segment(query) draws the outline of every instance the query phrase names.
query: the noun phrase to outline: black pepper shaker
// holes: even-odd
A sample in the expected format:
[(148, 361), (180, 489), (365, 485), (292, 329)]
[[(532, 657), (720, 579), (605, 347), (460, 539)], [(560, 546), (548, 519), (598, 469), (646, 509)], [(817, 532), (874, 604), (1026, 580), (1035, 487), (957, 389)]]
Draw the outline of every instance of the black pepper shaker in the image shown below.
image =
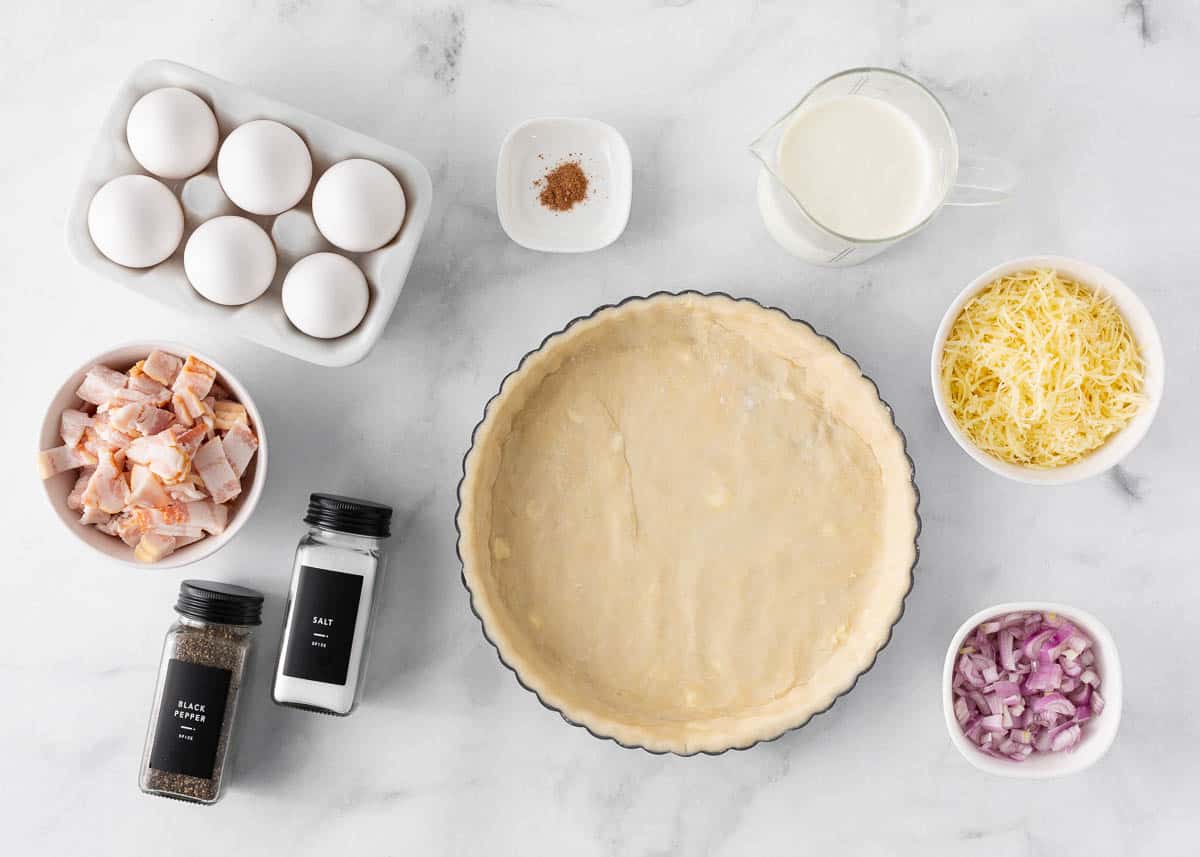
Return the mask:
[(229, 752), (238, 700), (254, 630), (261, 622), (262, 594), (246, 587), (201, 580), (183, 580), (175, 608), (178, 618), (166, 635), (138, 784), (144, 793), (211, 805), (219, 799), (228, 770)]

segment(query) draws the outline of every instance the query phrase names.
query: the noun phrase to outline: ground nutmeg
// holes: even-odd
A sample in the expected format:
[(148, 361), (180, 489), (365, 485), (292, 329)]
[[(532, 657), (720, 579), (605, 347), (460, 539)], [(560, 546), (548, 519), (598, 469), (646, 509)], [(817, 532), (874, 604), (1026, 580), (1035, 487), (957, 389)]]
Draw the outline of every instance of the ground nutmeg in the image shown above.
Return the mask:
[(578, 203), (587, 198), (589, 186), (589, 180), (577, 159), (559, 163), (534, 185), (540, 187), (539, 201), (545, 207), (551, 210), (561, 212), (570, 210)]

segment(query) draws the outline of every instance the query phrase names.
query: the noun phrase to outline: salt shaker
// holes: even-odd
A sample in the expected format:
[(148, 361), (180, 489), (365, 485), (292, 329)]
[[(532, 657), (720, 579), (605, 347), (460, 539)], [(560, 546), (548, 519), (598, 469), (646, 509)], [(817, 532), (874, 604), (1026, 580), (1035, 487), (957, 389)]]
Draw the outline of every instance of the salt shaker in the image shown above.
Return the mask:
[(240, 586), (201, 580), (182, 581), (175, 610), (179, 617), (167, 632), (144, 750), (139, 785), (144, 793), (206, 804), (216, 803), (227, 777), (230, 748), (239, 694), (255, 627), (260, 624), (263, 596), (257, 591)]
[(312, 493), (304, 521), (311, 527), (300, 542), (295, 557), (279, 655), (274, 675), (273, 698), (279, 704), (335, 715), (348, 715), (356, 706), (366, 666), (375, 600), (386, 561), (381, 542), (390, 535), (391, 507), (373, 502), (328, 494)]

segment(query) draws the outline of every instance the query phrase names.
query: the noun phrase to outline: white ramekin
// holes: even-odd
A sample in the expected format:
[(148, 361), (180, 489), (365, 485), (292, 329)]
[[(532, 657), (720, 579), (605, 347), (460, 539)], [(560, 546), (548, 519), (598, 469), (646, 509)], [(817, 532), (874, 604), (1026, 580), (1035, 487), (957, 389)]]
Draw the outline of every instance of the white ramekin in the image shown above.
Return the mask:
[(265, 486), (267, 467), (267, 437), (261, 415), (246, 389), (217, 361), (205, 354), (176, 343), (152, 342), (136, 342), (117, 346), (89, 359), (66, 379), (50, 403), (44, 416), (38, 441), (38, 451), (60, 446), (59, 421), (63, 410), (82, 404), (75, 393), (88, 369), (97, 364), (124, 371), (156, 349), (184, 358), (191, 354), (216, 369), (218, 382), (228, 390), (234, 399), (245, 407), (259, 443), (258, 449), (242, 477), (243, 491), (232, 503), (228, 522), (224, 531), (184, 547), (155, 563), (143, 563), (135, 560), (133, 550), (121, 540), (80, 523), (78, 512), (68, 509), (66, 500), (77, 479), (77, 470), (66, 471), (43, 481), (45, 493), (52, 509), (71, 534), (97, 552), (112, 559), (143, 568), (163, 569), (184, 566), (210, 556), (230, 541), (251, 516)]
[[(964, 289), (946, 311), (934, 339), (931, 358), (931, 381), (935, 404), (948, 431), (963, 450), (980, 464), (995, 473), (1017, 481), (1033, 484), (1059, 485), (1077, 481), (1102, 473), (1118, 463), (1137, 446), (1149, 429), (1161, 401), (1164, 379), (1164, 353), (1157, 329), (1147, 309), (1131, 289), (1110, 273), (1084, 262), (1059, 256), (1031, 256), (1006, 262), (983, 273)], [(950, 329), (965, 305), (988, 285), (1002, 276), (1035, 268), (1050, 268), (1111, 298), (1129, 326), (1141, 352), (1145, 367), (1144, 393), (1146, 402), (1130, 423), (1100, 448), (1078, 462), (1052, 469), (1040, 469), (1012, 464), (998, 459), (979, 449), (959, 427), (946, 402), (941, 382), (941, 361), (944, 345)]]
[[(952, 638), (945, 659), (942, 688), (944, 716), (951, 741), (965, 759), (977, 768), (988, 773), (1011, 778), (1048, 779), (1067, 775), (1086, 769), (1103, 757), (1115, 739), (1121, 719), (1123, 694), (1122, 673), (1116, 644), (1107, 627), (1090, 613), (1058, 603), (1030, 601), (999, 604), (980, 611), (965, 621)], [(1072, 751), (1056, 753), (1034, 753), (1021, 762), (987, 756), (965, 736), (955, 716), (952, 682), (960, 648), (968, 635), (984, 622), (1010, 612), (1058, 613), (1083, 630), (1092, 641), (1096, 660), (1095, 668), (1100, 678), (1100, 693), (1105, 703), (1101, 713), (1085, 724), (1080, 741)]]

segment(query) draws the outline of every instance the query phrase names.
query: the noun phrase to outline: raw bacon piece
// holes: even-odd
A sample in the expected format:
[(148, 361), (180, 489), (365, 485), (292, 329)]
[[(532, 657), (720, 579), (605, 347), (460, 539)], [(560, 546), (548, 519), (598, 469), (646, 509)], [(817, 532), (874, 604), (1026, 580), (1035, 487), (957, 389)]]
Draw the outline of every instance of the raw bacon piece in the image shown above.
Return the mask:
[(111, 516), (107, 522), (96, 524), (95, 528), (99, 531), (107, 535), (114, 537), (119, 537), (117, 526), (119, 518), (116, 516)]
[(97, 462), (97, 457), (102, 450), (110, 450), (115, 449), (97, 434), (94, 426), (90, 426), (84, 430), (83, 438), (76, 448), (76, 454), (86, 462), (86, 466), (95, 466)]
[(235, 402), (215, 399), (213, 407), (215, 428), (222, 431), (229, 431), (234, 425), (239, 423), (248, 425), (248, 415), (244, 406)]
[(176, 429), (178, 442), (182, 449), (190, 456), (194, 456), (197, 451), (206, 438), (206, 430), (204, 426), (196, 426), (186, 431), (180, 431)]
[(186, 390), (193, 394), (197, 400), (201, 400), (208, 396), (216, 377), (215, 369), (202, 361), (189, 354), (182, 368), (171, 386), (173, 392), (177, 394)]
[(237, 423), (223, 436), (223, 448), (226, 456), (234, 472), (240, 480), (259, 445), (257, 439), (248, 426), (242, 423)]
[(210, 534), (217, 535), (223, 532), (227, 526), (229, 511), (228, 507), (208, 500), (191, 502), (186, 504), (191, 522)]
[(97, 437), (101, 440), (103, 444), (115, 450), (126, 450), (134, 438), (117, 427), (112, 421), (110, 412), (96, 414), (91, 428)]
[(199, 535), (187, 536), (174, 536), (176, 550), (199, 541), (205, 537), (205, 535), (202, 531)]
[(173, 394), (171, 402), (177, 418), (184, 425), (190, 427), (205, 414), (205, 406), (202, 400), (190, 390), (185, 389)]
[(68, 509), (75, 510), (80, 510), (84, 508), (83, 503), (83, 494), (95, 468), (85, 468), (79, 475), (73, 488), (67, 498), (67, 503)]
[(185, 502), (205, 499), (209, 496), (206, 491), (196, 483), (197, 476), (193, 472), (189, 479), (175, 485), (166, 486), (165, 490), (173, 501)]
[(130, 460), (137, 464), (145, 465), (166, 485), (176, 484), (186, 478), (190, 470), (191, 454), (184, 448), (172, 427), (153, 435), (135, 439), (130, 445), (127, 453)]
[(67, 409), (62, 414), (60, 420), (60, 435), (67, 446), (72, 447), (77, 446), (82, 438), (85, 429), (92, 424), (92, 418), (87, 414), (81, 411), (73, 409)]
[(66, 445), (39, 452), (37, 461), (39, 474), (42, 479), (47, 479), (59, 473), (81, 467), (88, 463), (78, 450)]
[(112, 514), (120, 513), (128, 505), (129, 489), (121, 469), (117, 464), (111, 450), (103, 450), (98, 457), (98, 465), (83, 493), (82, 501), (85, 507), (94, 507)]
[(133, 389), (127, 387), (114, 392), (111, 397), (97, 408), (98, 413), (112, 411), (131, 403), (144, 403), (153, 404), (152, 397)]
[(175, 380), (183, 364), (182, 360), (174, 355), (156, 350), (150, 353), (142, 363), (142, 371), (153, 380), (163, 385), (170, 387)]
[(125, 374), (101, 365), (97, 365), (89, 369), (81, 385), (76, 392), (77, 396), (85, 401), (95, 405), (102, 405), (112, 398), (117, 392), (125, 387), (127, 379)]
[(216, 503), (223, 503), (233, 499), (242, 491), (239, 479), (226, 456), (221, 438), (214, 438), (200, 448), (193, 461), (194, 468), (203, 480), (206, 488)]
[(128, 502), (136, 505), (151, 507), (164, 507), (170, 505), (174, 499), (165, 491), (160, 481), (149, 468), (143, 465), (135, 464), (131, 471), (131, 494)]
[(230, 393), (219, 383), (214, 383), (210, 391), (211, 396), (218, 401), (222, 401), (231, 399)]
[(141, 411), (142, 407), (141, 403), (130, 403), (111, 410), (103, 415), (109, 425), (124, 433), (132, 435), (135, 430), (133, 425)]
[(173, 423), (176, 417), (170, 412), (156, 407), (149, 403), (130, 403), (108, 413), (109, 423), (127, 434), (153, 435), (165, 429)]
[(210, 439), (215, 436), (215, 413), (213, 409), (215, 400), (211, 396), (204, 399), (202, 403), (203, 412), (197, 420), (204, 425), (206, 432), (206, 438)]
[(112, 519), (112, 515), (99, 509), (88, 507), (84, 507), (81, 514), (80, 523), (85, 525), (102, 524), (106, 524)]
[(142, 409), (134, 424), (134, 428), (143, 435), (150, 435), (158, 433), (173, 424), (175, 417), (170, 411), (163, 410), (151, 405), (145, 405)]
[(190, 537), (203, 531), (212, 534), (218, 534), (224, 530), (227, 523), (228, 511), (226, 507), (205, 500), (183, 503), (175, 503), (161, 509), (147, 510), (150, 529), (158, 534)]
[(130, 369), (127, 384), (129, 389), (149, 397), (153, 404), (160, 406), (170, 401), (171, 391), (163, 384), (148, 376), (144, 371), (145, 361), (140, 361)]
[(130, 507), (115, 519), (116, 534), (130, 547), (135, 547), (139, 542), (142, 536), (149, 530), (150, 524), (149, 515), (145, 509)]
[(134, 554), (137, 560), (148, 563), (158, 562), (173, 553), (176, 548), (176, 537), (168, 536), (150, 532), (142, 536), (135, 549)]

